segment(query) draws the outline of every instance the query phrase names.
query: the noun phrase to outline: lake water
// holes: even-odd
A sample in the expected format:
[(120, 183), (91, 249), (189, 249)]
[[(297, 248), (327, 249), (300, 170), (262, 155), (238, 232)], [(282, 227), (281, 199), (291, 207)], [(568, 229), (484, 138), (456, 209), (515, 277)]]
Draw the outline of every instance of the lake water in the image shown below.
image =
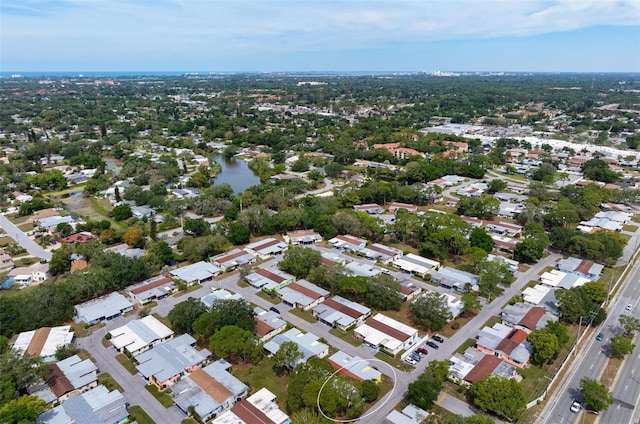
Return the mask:
[(215, 157), (215, 159), (222, 167), (222, 171), (215, 177), (214, 184), (215, 185), (226, 183), (230, 185), (233, 189), (235, 194), (238, 194), (244, 191), (249, 187), (260, 184), (260, 179), (248, 168), (248, 163), (244, 160), (232, 158), (233, 159), (228, 159), (220, 155)]

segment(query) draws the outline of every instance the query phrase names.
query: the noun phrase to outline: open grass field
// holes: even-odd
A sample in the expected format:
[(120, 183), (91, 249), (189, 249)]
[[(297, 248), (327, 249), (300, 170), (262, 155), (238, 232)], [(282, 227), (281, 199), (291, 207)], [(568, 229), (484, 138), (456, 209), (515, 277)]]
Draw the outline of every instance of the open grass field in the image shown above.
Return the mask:
[(138, 405), (130, 406), (128, 410), (131, 416), (136, 423), (141, 424), (156, 424), (147, 413)]
[(252, 364), (242, 364), (234, 365), (232, 369), (233, 375), (242, 381), (254, 390), (265, 387), (277, 396), (276, 398), (281, 409), (285, 410), (287, 393), (287, 385), (289, 381), (289, 376), (277, 376), (272, 369), (273, 365), (271, 358), (265, 357), (258, 365)]
[(146, 390), (150, 392), (159, 403), (166, 408), (173, 407), (173, 400), (171, 396), (168, 392), (168, 390), (161, 391), (155, 384), (148, 384), (144, 386)]

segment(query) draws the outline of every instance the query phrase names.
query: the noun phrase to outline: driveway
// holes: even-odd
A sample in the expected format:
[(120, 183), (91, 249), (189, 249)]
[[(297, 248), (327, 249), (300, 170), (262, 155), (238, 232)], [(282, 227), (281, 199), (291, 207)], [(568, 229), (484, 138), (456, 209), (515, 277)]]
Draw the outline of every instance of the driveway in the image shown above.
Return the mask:
[(15, 225), (4, 215), (0, 215), (0, 227), (13, 239), (31, 255), (45, 260), (50, 261), (52, 257), (52, 252), (47, 251), (37, 244)]

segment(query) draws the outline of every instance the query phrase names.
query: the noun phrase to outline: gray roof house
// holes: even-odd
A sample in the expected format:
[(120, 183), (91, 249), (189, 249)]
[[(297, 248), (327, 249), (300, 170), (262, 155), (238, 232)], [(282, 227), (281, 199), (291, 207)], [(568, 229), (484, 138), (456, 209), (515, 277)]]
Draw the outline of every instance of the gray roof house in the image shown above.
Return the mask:
[(264, 344), (264, 349), (271, 355), (275, 354), (279, 349), (281, 344), (288, 341), (296, 343), (303, 356), (296, 364), (299, 363), (306, 362), (309, 358), (314, 357), (324, 358), (329, 352), (329, 347), (328, 345), (318, 341), (319, 337), (311, 333), (303, 333), (296, 328), (292, 328), (284, 333), (276, 335), (272, 340)]
[(186, 282), (190, 286), (194, 284), (202, 284), (212, 280), (216, 276), (221, 273), (222, 270), (208, 262), (201, 261), (171, 271), (171, 275)]
[(289, 284), (295, 280), (294, 276), (283, 271), (275, 267), (269, 268), (259, 268), (245, 277), (246, 281), (253, 287), (257, 289), (272, 290), (277, 290)]
[(212, 263), (217, 266), (223, 269), (233, 269), (239, 266), (247, 264), (251, 264), (256, 262), (256, 256), (252, 253), (242, 250), (236, 248), (218, 255), (211, 258)]
[(94, 324), (106, 320), (110, 320), (125, 313), (133, 310), (133, 304), (124, 296), (116, 292), (110, 294), (75, 306), (77, 322), (85, 322), (89, 324)]
[(359, 254), (364, 255), (367, 259), (381, 262), (386, 264), (392, 261), (400, 258), (404, 254), (401, 250), (391, 247), (386, 246), (378, 243), (374, 243), (365, 248), (360, 250)]
[(460, 291), (466, 291), (465, 287), (468, 283), (474, 288), (478, 284), (480, 277), (474, 274), (448, 267), (441, 267), (436, 273), (432, 275), (431, 280), (441, 285), (441, 286)]
[(325, 300), (330, 293), (330, 292), (305, 280), (298, 280), (299, 281), (290, 284), (278, 290), (278, 294), (285, 304), (292, 307), (297, 307), (305, 310), (309, 310)]
[(268, 238), (252, 243), (248, 244), (245, 248), (245, 250), (251, 253), (256, 255), (262, 259), (267, 259), (270, 257), (282, 254), (289, 246), (285, 243), (274, 238)]
[(338, 351), (330, 356), (328, 360), (332, 366), (338, 370), (341, 375), (354, 378), (360, 381), (369, 380), (373, 380), (380, 383), (382, 374), (376, 369), (372, 367), (368, 361), (357, 356), (352, 357), (342, 351)]
[(37, 419), (37, 423), (42, 424), (111, 424), (124, 422), (129, 415), (125, 399), (118, 390), (110, 391), (104, 386), (100, 385), (95, 388), (77, 396), (71, 397), (52, 409), (41, 414)]
[(285, 241), (293, 245), (311, 245), (319, 242), (323, 240), (322, 236), (318, 233), (312, 230), (302, 230), (296, 231), (289, 232), (283, 237)]
[(174, 397), (174, 402), (178, 408), (186, 414), (190, 414), (189, 407), (194, 405), (195, 411), (202, 420), (206, 421), (232, 407), (237, 399), (245, 397), (249, 391), (249, 387), (228, 372), (232, 365), (226, 361), (221, 359), (202, 368), (197, 369), (171, 386), (171, 392)]
[(604, 266), (591, 260), (586, 260), (570, 257), (569, 258), (560, 260), (557, 265), (558, 270), (567, 273), (575, 274), (581, 277), (595, 281), (599, 278), (604, 268)]
[(349, 327), (362, 324), (366, 318), (371, 315), (371, 310), (366, 307), (338, 296), (334, 296), (313, 308), (312, 313), (320, 322), (331, 327), (336, 327), (346, 331)]

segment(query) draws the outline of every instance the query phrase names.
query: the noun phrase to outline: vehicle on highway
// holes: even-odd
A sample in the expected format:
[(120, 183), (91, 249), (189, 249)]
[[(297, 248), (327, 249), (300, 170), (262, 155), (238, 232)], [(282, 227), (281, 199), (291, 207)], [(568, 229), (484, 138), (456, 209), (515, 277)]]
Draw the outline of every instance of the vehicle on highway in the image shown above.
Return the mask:
[(597, 334), (596, 339), (598, 341), (602, 341), (604, 337), (604, 334), (601, 332)]
[(444, 341), (444, 339), (439, 335), (435, 335), (431, 338), (434, 340), (438, 342), (439, 343), (443, 343)]
[(626, 311), (631, 311), (632, 309), (632, 304), (628, 304), (625, 308)]
[(420, 347), (421, 348), (417, 348), (416, 351), (424, 355), (427, 355), (428, 354), (428, 350), (424, 348)]
[(433, 342), (433, 341), (429, 341), (425, 344), (428, 346), (436, 350), (440, 349), (439, 348), (439, 345)]
[(407, 357), (403, 360), (406, 362), (412, 365), (416, 365), (418, 363), (415, 360), (410, 357)]
[(571, 403), (570, 411), (576, 413), (581, 409), (581, 405), (579, 402), (575, 401), (573, 401), (572, 405)]

